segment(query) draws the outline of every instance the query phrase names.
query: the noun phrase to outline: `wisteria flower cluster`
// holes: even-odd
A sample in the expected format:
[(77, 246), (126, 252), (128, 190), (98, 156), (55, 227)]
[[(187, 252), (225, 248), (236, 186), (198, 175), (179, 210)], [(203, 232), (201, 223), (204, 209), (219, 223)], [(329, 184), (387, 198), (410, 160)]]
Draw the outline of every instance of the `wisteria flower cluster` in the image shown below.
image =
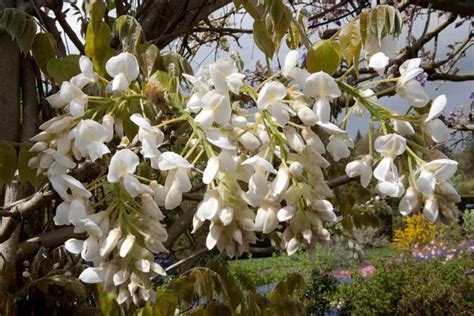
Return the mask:
[[(431, 145), (447, 141), (450, 132), (439, 118), (448, 100), (441, 95), (431, 103), (415, 77), (421, 73), (420, 59), (407, 60), (400, 68), (400, 77), (386, 80), (396, 81), (396, 91), (415, 109), (403, 117), (377, 104), (377, 93), (365, 86), (354, 87), (324, 72), (310, 73), (298, 64), (299, 54), (295, 49), (287, 55), (281, 72), (276, 72), (255, 88), (249, 86), (231, 59), (218, 60), (193, 75), (189, 74), (163, 81), (164, 76), (148, 78), (141, 74), (139, 64), (133, 54), (125, 52), (109, 59), (105, 66), (109, 79), (100, 76), (87, 56), (80, 57), (80, 74), (63, 83), (58, 93), (47, 97), (48, 102), (57, 110), (57, 116), (43, 124), (32, 149), (37, 154), (28, 164), (44, 174), (63, 201), (56, 207), (55, 225), (73, 225), (75, 232), (88, 234), (85, 240), (70, 239), (64, 244), (68, 252), (80, 255), (89, 266), (79, 277), (85, 283), (102, 283), (106, 291), (116, 290), (119, 304), (138, 304), (155, 299), (150, 279), (166, 273), (154, 260), (154, 255), (166, 252), (167, 230), (163, 222), (168, 211), (180, 206), (187, 193), (202, 183), (206, 189), (194, 215), (193, 233), (209, 221), (206, 245), (210, 249), (216, 248), (232, 257), (241, 256), (256, 240), (256, 233), (274, 234), (278, 245), (290, 255), (304, 247), (310, 256), (314, 255), (316, 243), (330, 240), (329, 226), (339, 220), (331, 200), (334, 196), (327, 183), (325, 170), (331, 161), (342, 161), (350, 156), (354, 143), (343, 124), (335, 124), (332, 104), (344, 95), (355, 100), (344, 119), (369, 111), (371, 120), (379, 122), (381, 135), (370, 145), (370, 153), (346, 164), (346, 172), (349, 177), (360, 177), (361, 186), (367, 187), (375, 177), (377, 192), (383, 196), (401, 198), (400, 211), (405, 215), (422, 209), (426, 217), (434, 222), (453, 219), (459, 196), (449, 179), (456, 171), (457, 163), (445, 157)], [(87, 162), (101, 164), (103, 172), (95, 179), (82, 184), (70, 172)], [(382, 70), (390, 59), (381, 52), (372, 54), (370, 66)], [(153, 171), (146, 176), (139, 171), (146, 166)]]

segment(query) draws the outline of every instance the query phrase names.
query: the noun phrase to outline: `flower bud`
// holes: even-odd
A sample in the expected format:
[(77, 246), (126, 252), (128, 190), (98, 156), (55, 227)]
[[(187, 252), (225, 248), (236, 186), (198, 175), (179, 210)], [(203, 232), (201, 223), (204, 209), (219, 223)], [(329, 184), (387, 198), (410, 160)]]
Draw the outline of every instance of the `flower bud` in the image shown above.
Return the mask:
[(301, 176), (301, 175), (303, 171), (303, 165), (300, 163), (296, 161), (295, 161), (291, 163), (289, 167), (289, 171), (292, 176), (297, 177)]

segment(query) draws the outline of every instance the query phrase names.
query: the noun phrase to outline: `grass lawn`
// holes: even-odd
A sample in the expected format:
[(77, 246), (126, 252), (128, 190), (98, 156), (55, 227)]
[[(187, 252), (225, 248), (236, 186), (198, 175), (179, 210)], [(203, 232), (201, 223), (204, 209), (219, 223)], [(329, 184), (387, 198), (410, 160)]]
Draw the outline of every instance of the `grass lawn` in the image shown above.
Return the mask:
[[(299, 273), (308, 281), (313, 269), (324, 265), (331, 267), (334, 269), (343, 268), (349, 268), (357, 266), (361, 264), (350, 258), (348, 252), (343, 253), (337, 249), (329, 249), (321, 247), (314, 261), (309, 260), (307, 256), (304, 252), (299, 253), (292, 256), (283, 255), (264, 258), (254, 258), (228, 261), (230, 271), (237, 278), (239, 274), (244, 273), (250, 277), (257, 286), (280, 281), (290, 273)], [(370, 263), (379, 259), (383, 259), (395, 256), (399, 254), (399, 250), (393, 247), (389, 246), (384, 248), (366, 249), (366, 262)]]

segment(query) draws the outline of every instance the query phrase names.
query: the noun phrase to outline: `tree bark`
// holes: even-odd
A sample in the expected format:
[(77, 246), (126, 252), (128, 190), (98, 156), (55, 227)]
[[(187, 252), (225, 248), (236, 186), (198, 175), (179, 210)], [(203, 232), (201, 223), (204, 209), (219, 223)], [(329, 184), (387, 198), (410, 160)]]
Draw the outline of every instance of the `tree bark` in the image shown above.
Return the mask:
[[(19, 89), (20, 77), (20, 53), (16, 43), (12, 41), (8, 34), (0, 30), (0, 73), (5, 77), (0, 83), (0, 125), (2, 128), (2, 133), (0, 133), (0, 139), (8, 141), (18, 141), (20, 132), (20, 93)], [(5, 265), (9, 265), (8, 270), (13, 272), (15, 260), (16, 248), (20, 235), (20, 229), (18, 225), (13, 231), (9, 238), (4, 242), (0, 244), (0, 271), (6, 269)], [(8, 204), (15, 201), (18, 195), (18, 183), (13, 183), (5, 190), (4, 199), (4, 203)], [(4, 278), (0, 273), (0, 282), (3, 283), (4, 288), (10, 288), (15, 277), (15, 273), (7, 273)], [(1, 221), (1, 230), (13, 220), (12, 218), (3, 218)], [(9, 5), (4, 3), (0, 7), (1, 9)]]

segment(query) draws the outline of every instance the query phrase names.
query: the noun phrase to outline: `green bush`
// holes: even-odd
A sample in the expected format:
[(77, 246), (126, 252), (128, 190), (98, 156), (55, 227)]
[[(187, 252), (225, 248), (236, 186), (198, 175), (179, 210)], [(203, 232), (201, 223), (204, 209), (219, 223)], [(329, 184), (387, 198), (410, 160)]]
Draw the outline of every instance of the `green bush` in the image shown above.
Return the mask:
[(358, 272), (352, 273), (352, 284), (339, 286), (335, 300), (343, 300), (347, 308), (355, 315), (470, 315), (474, 309), (474, 281), (472, 277), (464, 275), (466, 271), (472, 267), (472, 262), (467, 256), (447, 262), (436, 260), (428, 260), (416, 262), (411, 258), (407, 258), (376, 264), (376, 272), (369, 278), (365, 278)]
[(334, 298), (337, 291), (337, 279), (332, 275), (330, 270), (322, 267), (313, 270), (311, 274), (311, 278), (309, 286), (304, 295), (304, 299), (307, 313), (311, 315), (324, 315), (334, 304)]

